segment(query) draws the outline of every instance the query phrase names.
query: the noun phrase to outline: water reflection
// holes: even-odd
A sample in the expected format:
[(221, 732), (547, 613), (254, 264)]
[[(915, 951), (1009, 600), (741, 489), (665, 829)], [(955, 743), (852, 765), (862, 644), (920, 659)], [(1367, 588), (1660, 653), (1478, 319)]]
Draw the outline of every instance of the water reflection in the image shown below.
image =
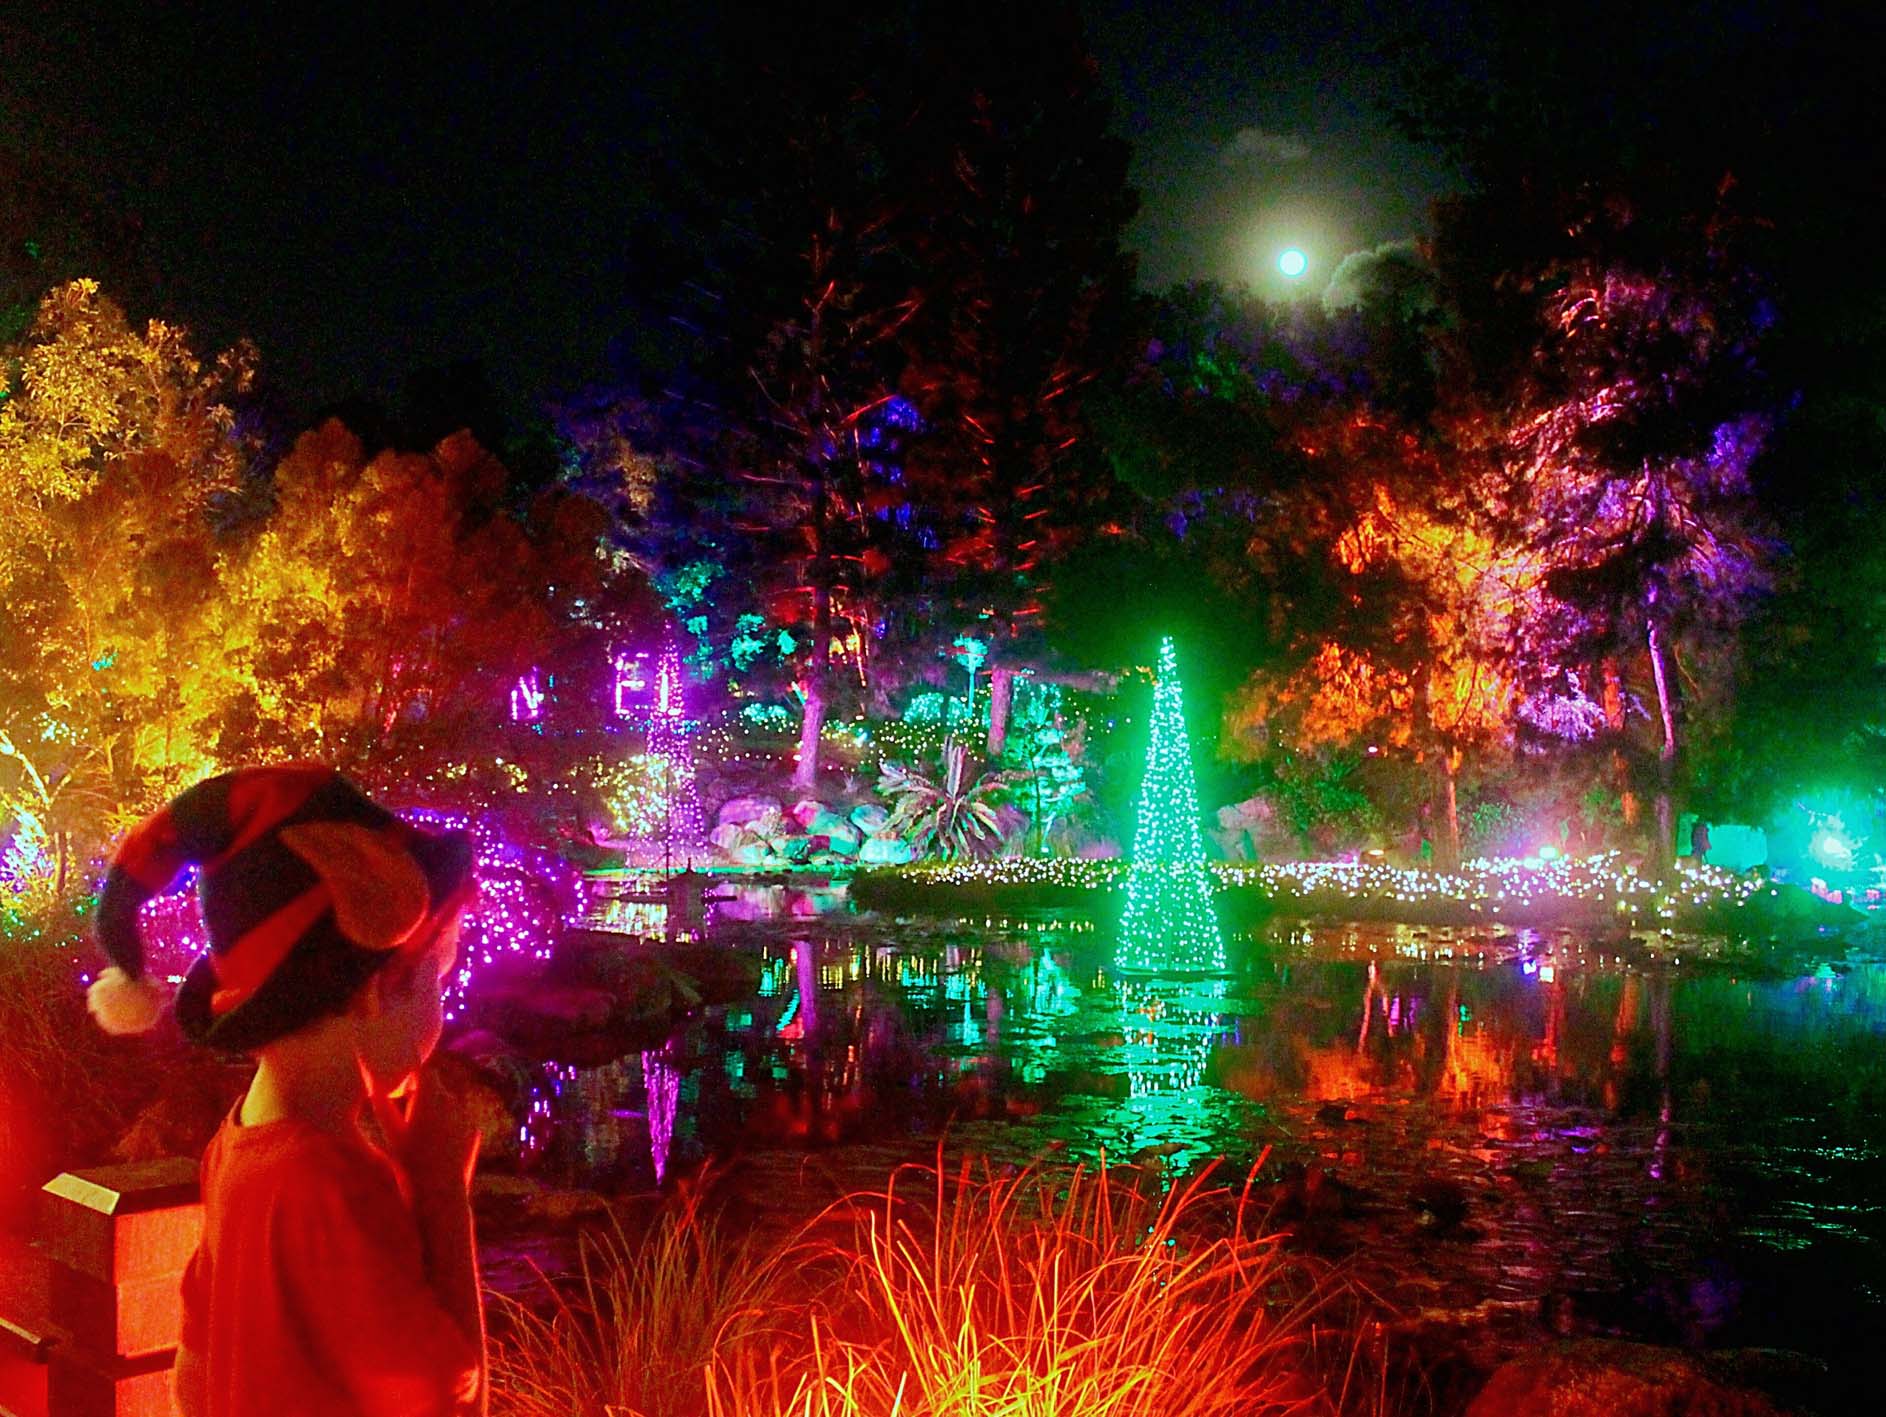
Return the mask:
[(1342, 1181), (1342, 1224), (1327, 1240), (1367, 1254), (1385, 1289), (1423, 1308), (1570, 1295), (1609, 1326), (1650, 1336), (1814, 1345), (1831, 1311), (1886, 1321), (1877, 1275), (1886, 1256), (1886, 966), (1859, 960), (1790, 977), (1749, 977), (1721, 945), (1696, 939), (1591, 940), (1560, 932), (1489, 933), (1372, 926), (1281, 930), (1242, 942), (1236, 975), (1219, 981), (1116, 979), (1088, 922), (891, 921), (849, 916), (810, 920), (785, 913), (747, 935), (761, 965), (753, 998), (695, 1019), (662, 1048), (595, 1069), (550, 1068), (527, 1125), (530, 1164), (558, 1180), (605, 1186), (653, 1185), (710, 1157), (759, 1146), (842, 1148), (853, 1141), (927, 1148), (940, 1131), (997, 1156), (1130, 1160), (1180, 1173), (1221, 1153), (1240, 1168), (1270, 1146), (1276, 1163), (1316, 1168)]

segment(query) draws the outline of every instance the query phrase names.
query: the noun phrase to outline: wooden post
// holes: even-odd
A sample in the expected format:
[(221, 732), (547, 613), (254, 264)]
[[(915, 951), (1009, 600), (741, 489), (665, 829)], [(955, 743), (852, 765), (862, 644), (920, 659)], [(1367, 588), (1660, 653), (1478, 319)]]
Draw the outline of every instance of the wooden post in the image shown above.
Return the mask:
[[(202, 1232), (196, 1161), (169, 1159), (60, 1174), (43, 1188), (37, 1237), (27, 1258), (39, 1274), (0, 1295), (7, 1307), (36, 1308), (41, 1312), (0, 1315), (0, 1417), (171, 1417), (169, 1377), (181, 1324), (180, 1280)], [(43, 1380), (32, 1370), (43, 1363)]]

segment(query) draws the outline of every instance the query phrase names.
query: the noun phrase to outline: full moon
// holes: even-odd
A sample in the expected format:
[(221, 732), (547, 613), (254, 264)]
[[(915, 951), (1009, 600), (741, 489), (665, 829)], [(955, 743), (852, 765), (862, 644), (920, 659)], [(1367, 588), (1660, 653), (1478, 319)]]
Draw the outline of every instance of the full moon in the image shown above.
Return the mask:
[(1307, 268), (1307, 258), (1301, 250), (1294, 248), (1289, 248), (1280, 253), (1277, 263), (1279, 271), (1285, 276), (1293, 279), (1302, 276)]

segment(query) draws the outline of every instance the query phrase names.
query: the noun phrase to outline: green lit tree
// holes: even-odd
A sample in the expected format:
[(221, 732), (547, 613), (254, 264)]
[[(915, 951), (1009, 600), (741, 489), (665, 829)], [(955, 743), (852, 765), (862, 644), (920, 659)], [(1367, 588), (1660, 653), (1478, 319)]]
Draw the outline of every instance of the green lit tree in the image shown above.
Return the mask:
[(1124, 971), (1155, 973), (1204, 973), (1224, 971), (1226, 960), (1222, 937), (1212, 905), (1205, 864), (1195, 777), (1185, 723), (1174, 646), (1169, 635), (1161, 641), (1146, 768), (1140, 794), (1117, 964)]

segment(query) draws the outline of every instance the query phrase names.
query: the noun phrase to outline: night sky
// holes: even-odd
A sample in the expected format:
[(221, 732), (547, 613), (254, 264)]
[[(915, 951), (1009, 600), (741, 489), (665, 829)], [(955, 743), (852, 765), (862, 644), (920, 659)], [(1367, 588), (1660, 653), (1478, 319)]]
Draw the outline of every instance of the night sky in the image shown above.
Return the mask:
[[(627, 267), (621, 234), (647, 202), (647, 158), (664, 140), (671, 98), (697, 82), (714, 6), (597, 6), (585, 12), (464, 6), (449, 27), (369, 6), (342, 22), (335, 7), (53, 5), (0, 7), (0, 142), (139, 221), (155, 312), (188, 322), (205, 345), (253, 336), (276, 383), (304, 408), (357, 390), (386, 391), (411, 369), (476, 358), (512, 396), (530, 400), (597, 374), (635, 272)], [(1430, 201), (1460, 181), (1436, 153), (1398, 137), (1383, 112), (1393, 53), (1419, 24), (1430, 35), (1450, 24), (1439, 5), (1092, 3), (1086, 5), (1090, 41), (1115, 102), (1117, 129), (1132, 141), (1142, 213), (1129, 234), (1149, 289), (1192, 278), (1251, 282), (1266, 295), (1314, 294), (1344, 253), (1419, 234)], [(1276, 250), (1289, 244), (1310, 254), (1310, 273), (1292, 288), (1275, 275)]]
[[(1116, 129), (1134, 144), (1133, 181), (1142, 194), (1142, 211), (1129, 237), (1139, 256), (1141, 284), (1154, 289), (1195, 278), (1247, 284), (1272, 297), (1316, 292), (1346, 253), (1420, 235), (1432, 200), (1459, 186), (1460, 177), (1437, 151), (1402, 138), (1389, 119), (1394, 55), (1420, 31), (1429, 39), (1459, 23), (1441, 6), (1341, 0), (1319, 5), (1235, 5), (1195, 0), (1159, 5), (1118, 3), (1087, 5), (1090, 39), (1114, 99)], [(1302, 281), (1288, 286), (1274, 271), (1277, 250), (1295, 244), (1312, 262)]]

